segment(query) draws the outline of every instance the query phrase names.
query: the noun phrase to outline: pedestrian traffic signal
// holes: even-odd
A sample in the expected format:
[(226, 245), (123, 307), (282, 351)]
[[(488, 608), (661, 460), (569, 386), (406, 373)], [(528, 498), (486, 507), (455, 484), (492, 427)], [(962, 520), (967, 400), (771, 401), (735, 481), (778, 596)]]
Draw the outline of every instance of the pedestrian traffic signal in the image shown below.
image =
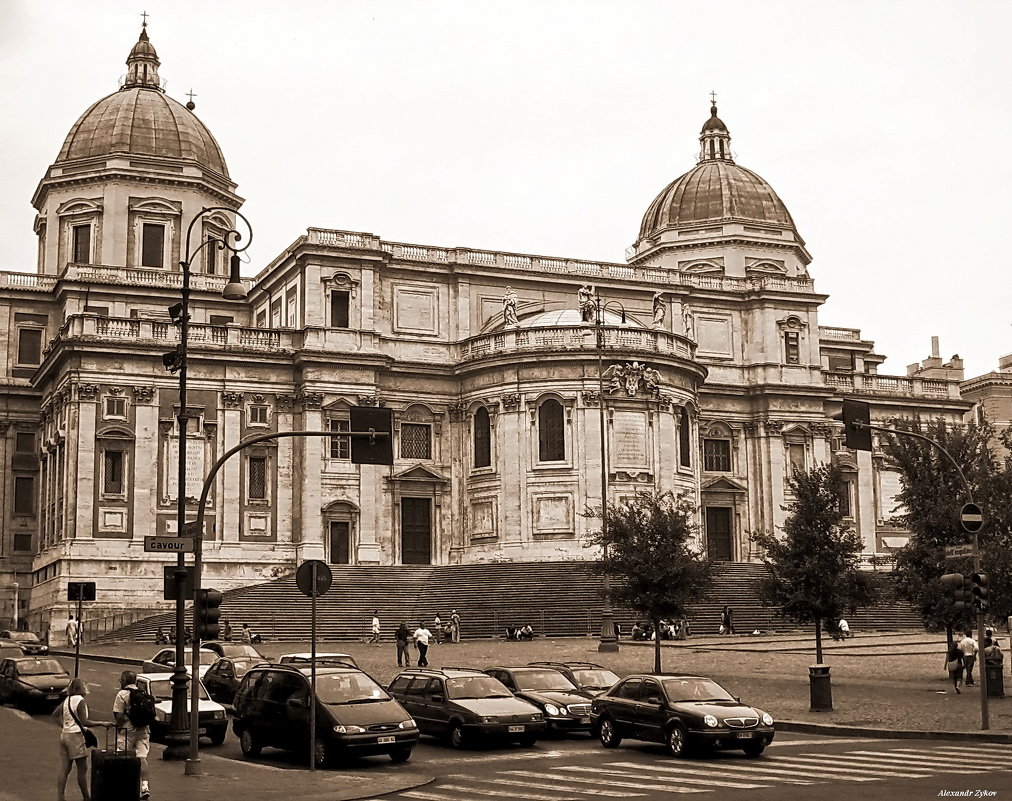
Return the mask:
[(954, 611), (959, 612), (970, 611), (973, 607), (973, 598), (968, 585), (967, 577), (960, 573), (951, 573), (941, 576), (941, 582), (947, 594)]
[(870, 405), (866, 402), (848, 399), (844, 399), (841, 412), (832, 417), (842, 422), (844, 426), (846, 447), (852, 450), (872, 451), (872, 442), (870, 424)]
[(351, 406), (350, 413), (351, 462), (355, 464), (370, 464), (393, 465), (392, 430), (392, 410), (387, 408)]
[(194, 635), (197, 640), (218, 640), (219, 634), (220, 605), (224, 594), (214, 589), (198, 589), (195, 594), (194, 609)]
[(979, 611), (986, 611), (989, 607), (988, 573), (975, 573), (970, 576), (971, 584), (970, 592), (972, 593), (974, 607)]

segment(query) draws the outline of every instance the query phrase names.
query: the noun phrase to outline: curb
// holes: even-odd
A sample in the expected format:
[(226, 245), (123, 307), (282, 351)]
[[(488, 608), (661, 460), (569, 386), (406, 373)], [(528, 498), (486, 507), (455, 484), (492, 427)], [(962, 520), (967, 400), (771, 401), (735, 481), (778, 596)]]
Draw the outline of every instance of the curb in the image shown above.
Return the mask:
[(902, 730), (852, 726), (837, 724), (827, 724), (785, 720), (777, 720), (775, 725), (778, 731), (784, 731), (835, 736), (850, 736), (886, 739), (924, 739), (986, 742), (1000, 744), (1012, 744), (1012, 734), (996, 732), (953, 732)]

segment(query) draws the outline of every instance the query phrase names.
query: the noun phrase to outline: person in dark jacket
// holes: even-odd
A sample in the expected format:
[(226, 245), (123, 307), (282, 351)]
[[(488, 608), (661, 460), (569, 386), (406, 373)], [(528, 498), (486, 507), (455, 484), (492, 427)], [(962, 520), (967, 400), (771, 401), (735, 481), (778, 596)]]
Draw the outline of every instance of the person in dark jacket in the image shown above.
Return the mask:
[(403, 620), (395, 633), (395, 639), (397, 650), (397, 665), (402, 667), (402, 656), (403, 658), (403, 666), (407, 667), (411, 667), (410, 658), (409, 645), (411, 638), (411, 633), (407, 625)]
[(952, 681), (955, 692), (960, 695), (959, 684), (962, 682), (964, 669), (963, 653), (958, 643), (953, 642), (948, 649), (946, 661), (946, 668)]

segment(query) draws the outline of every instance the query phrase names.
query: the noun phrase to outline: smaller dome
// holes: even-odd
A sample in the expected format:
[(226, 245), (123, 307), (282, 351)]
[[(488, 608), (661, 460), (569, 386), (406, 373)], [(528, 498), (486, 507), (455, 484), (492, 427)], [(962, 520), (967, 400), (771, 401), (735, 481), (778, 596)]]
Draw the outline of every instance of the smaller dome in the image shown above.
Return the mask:
[(717, 115), (717, 108), (715, 104), (711, 106), (711, 116), (704, 124), (701, 130), (701, 133), (705, 133), (716, 130), (727, 132), (727, 127)]
[[(584, 325), (593, 325), (584, 321), (580, 311), (576, 309), (561, 309), (541, 312), (518, 321), (518, 328), (569, 327)], [(627, 316), (624, 324), (621, 317), (622, 316), (606, 309), (603, 313), (603, 324), (610, 326), (624, 326), (632, 328), (643, 328), (638, 324)]]

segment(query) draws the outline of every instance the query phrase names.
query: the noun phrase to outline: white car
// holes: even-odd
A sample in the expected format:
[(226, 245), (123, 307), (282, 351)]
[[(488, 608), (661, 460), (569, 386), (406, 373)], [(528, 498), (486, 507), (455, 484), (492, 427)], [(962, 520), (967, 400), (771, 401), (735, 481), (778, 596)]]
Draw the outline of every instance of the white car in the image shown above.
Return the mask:
[[(151, 658), (144, 661), (140, 672), (147, 674), (153, 674), (170, 673), (174, 671), (175, 663), (175, 647), (169, 647), (159, 651)], [(203, 677), (208, 669), (218, 658), (218, 654), (210, 650), (201, 649), (199, 653), (199, 676)], [(192, 649), (188, 647), (185, 651), (185, 663), (187, 672), (190, 672), (192, 655)]]
[[(164, 742), (171, 722), (172, 673), (141, 673), (137, 677), (137, 687), (151, 694), (156, 700), (155, 721), (151, 725), (151, 739), (156, 742)], [(223, 744), (228, 728), (228, 720), (225, 707), (210, 699), (202, 682), (199, 682), (198, 711), (199, 732), (210, 739), (213, 744), (218, 745)], [(191, 700), (188, 693), (186, 710), (189, 714)]]
[[(356, 662), (351, 655), (342, 653), (330, 653), (318, 652), (314, 655), (317, 666), (334, 666), (338, 663), (343, 663), (352, 667), (358, 667)], [(309, 652), (295, 653), (281, 655), (277, 661), (282, 664), (292, 664), (298, 666), (310, 666), (313, 660), (313, 655)]]

